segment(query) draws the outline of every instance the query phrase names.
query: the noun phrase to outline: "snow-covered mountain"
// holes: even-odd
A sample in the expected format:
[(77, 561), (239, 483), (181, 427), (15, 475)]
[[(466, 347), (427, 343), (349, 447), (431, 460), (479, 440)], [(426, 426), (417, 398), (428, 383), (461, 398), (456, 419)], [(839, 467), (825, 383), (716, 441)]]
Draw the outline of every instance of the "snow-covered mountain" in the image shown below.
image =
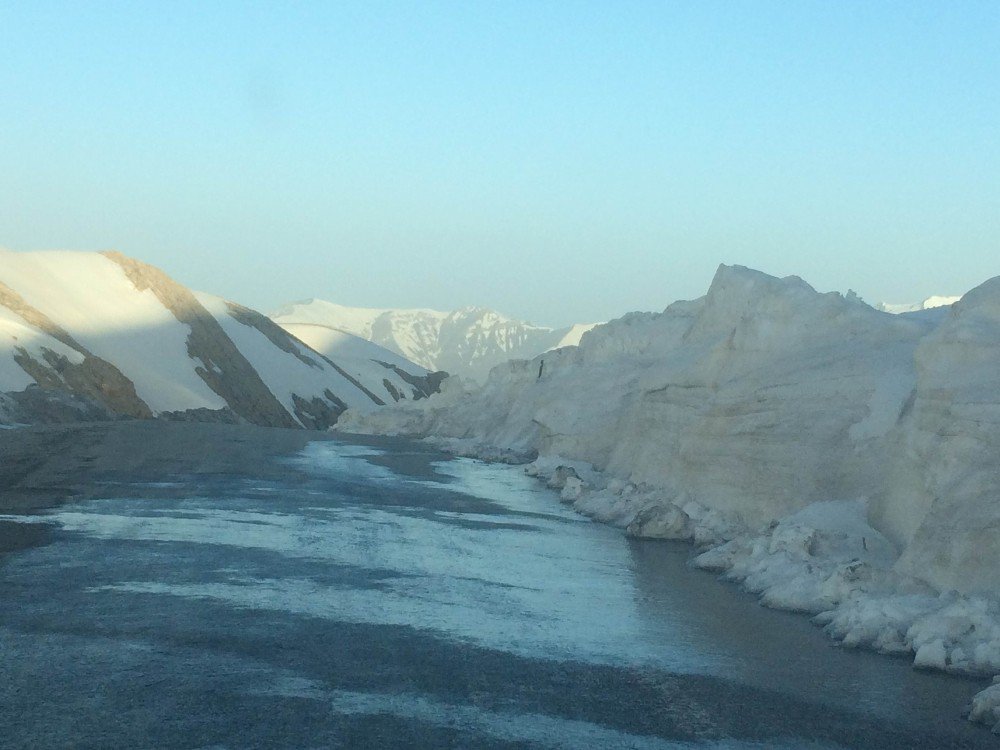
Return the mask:
[(508, 318), (492, 310), (473, 307), (447, 312), (425, 309), (352, 308), (321, 300), (314, 299), (284, 306), (270, 316), (282, 327), (295, 333), (297, 326), (308, 325), (349, 333), (376, 343), (432, 371), (444, 371), (482, 381), (495, 364), (514, 358), (530, 358), (550, 349), (577, 344), (584, 333), (594, 326), (581, 324), (559, 329), (547, 328)]
[[(345, 413), (338, 430), (437, 437), (456, 450), (482, 456), (534, 458), (527, 471), (544, 478), (581, 512), (626, 528), (630, 535), (693, 540), (704, 549), (695, 564), (742, 582), (771, 606), (813, 613), (835, 639), (895, 654), (911, 653), (917, 665), (977, 674), (1000, 672), (1000, 342), (1000, 277), (987, 281), (935, 316), (882, 313), (852, 296), (818, 293), (798, 277), (779, 279), (744, 268), (722, 266), (702, 299), (674, 303), (662, 313), (634, 313), (594, 329), (575, 347), (497, 366), (482, 386), (446, 379), (440, 393), (422, 402), (376, 413)], [(992, 723), (1000, 721), (1000, 684), (978, 695), (970, 717)]]
[(923, 300), (917, 303), (888, 303), (882, 302), (875, 306), (877, 310), (894, 314), (901, 314), (918, 312), (948, 307), (960, 300), (961, 296), (948, 296), (934, 295)]
[(33, 419), (110, 416), (243, 420), (258, 424), (288, 427), (327, 427), (348, 407), (363, 410), (399, 400), (423, 397), (434, 390), (439, 378), (366, 340), (346, 338), (326, 351), (309, 347), (260, 313), (209, 294), (190, 291), (154, 267), (116, 253), (43, 252), (23, 253), (0, 250), (0, 392), (8, 392), (0, 406), (9, 421), (19, 413)]

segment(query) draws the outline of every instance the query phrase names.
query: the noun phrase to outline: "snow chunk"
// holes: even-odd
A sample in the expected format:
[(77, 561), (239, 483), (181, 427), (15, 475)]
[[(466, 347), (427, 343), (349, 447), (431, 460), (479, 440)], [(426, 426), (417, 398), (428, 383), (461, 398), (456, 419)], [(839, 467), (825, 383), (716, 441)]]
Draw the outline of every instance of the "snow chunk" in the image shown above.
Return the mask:
[(972, 721), (985, 724), (992, 725), (994, 733), (1000, 734), (1000, 677), (994, 678), (994, 684), (974, 696), (968, 718)]
[(815, 503), (775, 524), (762, 535), (737, 538), (696, 558), (695, 566), (723, 572), (728, 579), (741, 582), (748, 590), (760, 595), (764, 603), (772, 607), (815, 614), (831, 608), (868, 587), (876, 571), (886, 571), (897, 558), (892, 545), (866, 522), (865, 503), (861, 501), (828, 501)]

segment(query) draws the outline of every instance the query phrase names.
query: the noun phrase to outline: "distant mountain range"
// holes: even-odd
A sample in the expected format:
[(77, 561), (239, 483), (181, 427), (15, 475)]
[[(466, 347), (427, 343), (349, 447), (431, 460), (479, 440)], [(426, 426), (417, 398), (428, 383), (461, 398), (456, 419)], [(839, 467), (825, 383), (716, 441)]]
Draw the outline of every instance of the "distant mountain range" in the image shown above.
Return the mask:
[(23, 253), (0, 250), (0, 422), (62, 420), (116, 417), (186, 419), (246, 422), (268, 426), (326, 428), (347, 408), (369, 409), (399, 400), (420, 398), (435, 391), (442, 377), (370, 342), (344, 333), (329, 333), (306, 344), (257, 311), (212, 295), (189, 290), (158, 269), (117, 253), (43, 252)]
[(539, 326), (509, 318), (487, 308), (469, 307), (450, 312), (425, 309), (353, 308), (317, 299), (288, 304), (271, 314), (272, 319), (283, 328), (310, 344), (331, 331), (351, 334), (379, 345), (431, 371), (444, 371), (482, 381), (493, 366), (510, 359), (530, 359), (547, 350), (578, 343), (585, 332), (593, 328), (595, 324), (582, 324), (556, 329)]

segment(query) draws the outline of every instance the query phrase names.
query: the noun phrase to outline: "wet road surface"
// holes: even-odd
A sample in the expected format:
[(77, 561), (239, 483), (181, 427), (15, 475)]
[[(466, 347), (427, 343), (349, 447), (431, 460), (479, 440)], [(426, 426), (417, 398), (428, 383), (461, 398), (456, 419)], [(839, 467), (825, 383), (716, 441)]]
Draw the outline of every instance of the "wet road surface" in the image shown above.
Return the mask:
[(588, 748), (926, 748), (997, 747), (997, 737), (962, 720), (960, 710), (982, 683), (915, 671), (904, 661), (836, 648), (803, 617), (763, 609), (750, 597), (687, 565), (692, 549), (684, 544), (627, 540), (620, 531), (583, 520), (515, 468), (442, 458), (419, 447), (387, 451), (332, 442), (314, 444), (288, 464), (285, 480), (228, 475), (165, 475), (162, 482), (109, 482), (106, 498), (68, 505), (39, 516), (7, 516), (1, 523), (32, 529), (33, 544), (0, 558), (0, 747), (314, 748), (335, 747)]

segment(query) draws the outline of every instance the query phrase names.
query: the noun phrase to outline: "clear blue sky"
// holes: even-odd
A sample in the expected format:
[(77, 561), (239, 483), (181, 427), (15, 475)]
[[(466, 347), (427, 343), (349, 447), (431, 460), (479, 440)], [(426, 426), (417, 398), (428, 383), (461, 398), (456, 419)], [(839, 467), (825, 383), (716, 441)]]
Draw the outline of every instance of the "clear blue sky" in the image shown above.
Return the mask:
[(45, 2), (0, 2), (0, 245), (15, 249), (117, 249), (158, 265), (186, 283), (266, 310), (288, 300), (317, 296), (352, 305), (452, 307), (478, 303), (545, 324), (604, 319), (635, 309), (661, 309), (674, 299), (701, 295), (719, 262), (744, 264), (778, 275), (797, 274), (823, 291), (853, 288), (868, 300), (911, 301), (933, 293), (959, 293), (1000, 272), (1000, 2), (487, 2), (407, 3)]

